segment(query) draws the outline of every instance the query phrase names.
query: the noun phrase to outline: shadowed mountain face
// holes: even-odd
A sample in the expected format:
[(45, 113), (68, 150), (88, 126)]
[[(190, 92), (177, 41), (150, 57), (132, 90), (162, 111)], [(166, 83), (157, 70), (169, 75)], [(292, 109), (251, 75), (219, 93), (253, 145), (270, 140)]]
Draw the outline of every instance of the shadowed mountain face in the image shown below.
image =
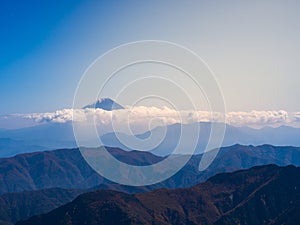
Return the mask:
[(97, 191), (81, 195), (72, 202), (65, 205), (47, 214), (33, 217), (26, 221), (18, 222), (17, 225), (63, 225), (122, 224), (126, 225), (145, 224), (176, 224), (189, 225), (204, 224), (210, 225), (217, 224), (238, 224), (287, 224), (285, 225), (299, 224), (300, 220), (299, 209), (300, 211), (300, 168), (292, 166), (284, 167), (280, 167), (273, 165), (268, 166), (256, 167), (250, 169), (228, 174), (220, 174), (213, 177), (204, 183), (190, 188), (173, 190), (161, 189), (150, 192), (132, 195), (113, 191)]
[(47, 213), (54, 209), (74, 200), (78, 195), (95, 190), (115, 190), (127, 193), (137, 193), (149, 191), (150, 189), (146, 187), (132, 187), (115, 184), (102, 184), (98, 186), (90, 189), (64, 189), (58, 188), (46, 189), (33, 191), (29, 191), (14, 193), (9, 193), (0, 195), (0, 225), (8, 224), (14, 223), (20, 220), (24, 220), (36, 215)]
[[(179, 187), (188, 187), (202, 182), (214, 175), (218, 173), (232, 171), (257, 165), (262, 165), (274, 163), (281, 165), (287, 165), (292, 164), (300, 166), (300, 149), (292, 147), (277, 147), (266, 145), (256, 147), (236, 145), (226, 148), (222, 148), (217, 157), (210, 167), (204, 172), (198, 172), (198, 165), (202, 155), (193, 156), (187, 165), (172, 177), (162, 183), (144, 187), (133, 187), (114, 184), (103, 178), (93, 171), (83, 159), (78, 149), (67, 149), (20, 155), (12, 158), (0, 160), (0, 187), (1, 193), (14, 192), (20, 192), (0, 195), (0, 225), (28, 218), (34, 215), (42, 213), (46, 213), (72, 200), (81, 193), (99, 189), (104, 190), (114, 190), (129, 193), (133, 193), (144, 192), (162, 187), (176, 188)], [(164, 159), (150, 153), (134, 151), (129, 152), (114, 148), (108, 148), (109, 152), (115, 156), (118, 160), (134, 165), (149, 165)], [(53, 189), (40, 190), (46, 188), (51, 188)], [(63, 188), (71, 188), (70, 190), (62, 189)], [(24, 190), (36, 190), (22, 192)], [(73, 188), (86, 188), (84, 189), (75, 189)]]
[(7, 193), (0, 196), (0, 225), (9, 224), (14, 223), (20, 220), (24, 220), (36, 215), (47, 213), (54, 209), (74, 200), (78, 195), (95, 190), (113, 190), (120, 191), (126, 193), (139, 193), (149, 191), (155, 188), (143, 187), (134, 187), (115, 184), (101, 184), (101, 185), (88, 189), (69, 189), (55, 188), (32, 191), (28, 191), (12, 193)]
[(0, 196), (0, 224), (2, 224), (1, 221), (6, 221), (6, 223), (14, 223), (20, 220), (29, 218), (31, 216), (40, 214), (45, 213), (71, 201), (80, 194), (84, 193), (84, 191), (78, 189), (70, 190), (55, 188), (53, 189), (48, 189), (37, 191), (31, 191), (19, 193), (11, 193), (5, 194)]
[[(29, 190), (38, 190), (48, 188), (60, 187), (61, 188), (90, 188), (105, 183), (111, 183), (96, 173), (86, 162), (78, 149), (64, 149), (60, 150), (41, 152), (20, 155), (10, 158), (4, 159), (0, 159), (0, 194), (12, 192), (17, 192)], [(134, 151), (128, 152), (115, 148), (107, 148), (110, 153), (120, 160), (130, 164), (141, 166), (155, 163), (161, 160), (161, 158), (146, 152), (146, 153)]]
[[(0, 159), (0, 194), (33, 190), (38, 190), (57, 187), (62, 188), (89, 188), (104, 184), (113, 184), (95, 172), (86, 162), (81, 155), (78, 149), (63, 149), (53, 151), (25, 154), (5, 159)], [(222, 148), (216, 158), (206, 171), (200, 172), (198, 168), (202, 155), (194, 155), (190, 160), (182, 169), (173, 176), (162, 183), (149, 187), (150, 189), (161, 187), (175, 188), (192, 186), (204, 181), (215, 174), (223, 172), (229, 172), (241, 169), (249, 168), (258, 165), (264, 165), (268, 164), (287, 165), (292, 164), (300, 167), (300, 148), (292, 147), (277, 147), (266, 145), (256, 147), (250, 146), (235, 145), (230, 147)], [(153, 164), (164, 159), (147, 152), (142, 152), (134, 151), (128, 152), (115, 148), (108, 148), (109, 152), (114, 155), (117, 159), (126, 163), (139, 166)], [(129, 193), (131, 188), (128, 188)]]
[(92, 108), (101, 109), (109, 111), (121, 109), (123, 109), (125, 108), (111, 99), (109, 98), (102, 98), (96, 101), (96, 102), (89, 105), (83, 107), (84, 109), (88, 108)]

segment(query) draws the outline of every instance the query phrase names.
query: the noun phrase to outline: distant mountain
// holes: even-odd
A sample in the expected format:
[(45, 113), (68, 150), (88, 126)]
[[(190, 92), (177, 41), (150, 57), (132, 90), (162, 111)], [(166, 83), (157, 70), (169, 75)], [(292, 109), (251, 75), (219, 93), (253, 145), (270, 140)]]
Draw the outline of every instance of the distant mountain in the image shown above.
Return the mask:
[[(37, 126), (13, 130), (6, 130), (0, 131), (0, 138), (9, 138), (14, 140), (21, 141), (28, 146), (36, 146), (33, 151), (40, 151), (45, 149), (73, 148), (77, 147), (76, 141), (73, 132), (72, 122), (59, 124), (60, 123), (48, 123)], [(278, 128), (267, 127), (260, 129), (254, 129), (247, 127), (235, 127), (228, 125), (227, 126), (224, 139), (222, 146), (228, 146), (236, 144), (249, 145), (257, 145), (268, 144), (280, 146), (300, 146), (300, 128), (297, 128), (285, 126), (277, 127)], [(181, 128), (180, 124), (168, 125), (165, 139), (151, 152), (157, 155), (165, 156), (173, 152), (173, 151), (176, 146), (180, 136)], [(132, 150), (121, 143), (117, 138), (115, 133), (106, 133), (107, 131), (103, 127), (99, 127), (98, 131), (102, 142), (106, 146), (117, 147), (126, 150)], [(205, 148), (210, 135), (211, 123), (200, 123), (200, 128), (199, 141), (196, 147), (195, 154), (201, 154)], [(163, 127), (157, 127), (152, 130), (135, 136), (139, 137), (137, 138), (146, 139), (151, 134), (160, 137)], [(187, 135), (189, 138), (183, 143), (186, 149), (192, 149), (193, 135)], [(11, 148), (10, 152), (17, 154), (28, 152), (31, 148), (24, 148), (24, 150), (16, 147), (17, 148)], [(119, 136), (122, 136), (122, 140), (132, 141), (132, 136), (120, 133)], [(192, 125), (187, 124), (185, 125), (187, 132), (193, 132)], [(152, 144), (158, 142), (154, 137)], [(5, 148), (1, 149), (0, 145), (0, 153), (5, 151)], [(216, 124), (216, 126), (223, 126), (220, 124)]]
[[(76, 140), (74, 136), (72, 122), (67, 122), (65, 123), (45, 123), (35, 126), (16, 129), (0, 129), (0, 158), (5, 157), (13, 156), (17, 154), (25, 153), (30, 152), (40, 151), (48, 149), (69, 148), (73, 148), (77, 147)], [(111, 110), (124, 109), (124, 107), (119, 104), (108, 98), (103, 98), (98, 100), (94, 103), (90, 105), (85, 106), (84, 108), (96, 108), (111, 111)], [(11, 139), (15, 141), (15, 143), (6, 146), (3, 139)], [(101, 131), (105, 130), (101, 125)]]
[[(42, 152), (19, 155), (11, 158), (0, 159), (0, 194), (33, 190), (37, 190), (57, 187), (62, 188), (78, 188), (85, 189), (104, 184), (113, 186), (112, 182), (105, 179), (95, 172), (86, 162), (82, 157), (78, 149), (64, 149), (60, 150)], [(190, 160), (182, 169), (173, 176), (161, 183), (147, 187), (147, 190), (162, 187), (174, 188), (191, 186), (199, 183), (218, 173), (225, 172), (229, 172), (241, 169), (249, 168), (254, 166), (270, 164), (285, 165), (293, 164), (300, 167), (300, 148), (292, 147), (277, 147), (266, 145), (256, 147), (250, 146), (235, 145), (230, 147), (222, 148), (213, 163), (204, 172), (199, 172), (198, 168), (202, 155), (194, 155)], [(119, 160), (133, 165), (142, 166), (157, 163), (165, 158), (157, 156), (150, 153), (134, 151), (128, 152), (115, 148), (108, 148), (109, 152)], [(126, 192), (131, 192), (129, 187)], [(141, 173), (141, 179), (143, 178)]]
[(124, 109), (124, 107), (117, 103), (113, 100), (109, 98), (100, 98), (102, 99), (98, 99), (96, 102), (89, 105), (87, 105), (83, 107), (84, 109), (88, 108), (92, 108), (101, 109), (109, 111), (121, 109)]
[[(260, 145), (267, 144), (281, 146), (300, 146), (300, 129), (298, 128), (283, 126), (275, 128), (267, 127), (260, 129), (255, 129), (247, 127), (234, 127), (226, 124), (226, 130), (222, 146), (230, 146), (235, 144), (250, 145)], [(157, 155), (164, 156), (171, 154), (175, 149), (180, 138), (182, 129), (181, 126), (184, 127), (185, 132), (194, 132), (193, 126), (196, 124), (174, 124), (166, 127), (166, 135), (161, 143), (155, 148), (151, 152)], [(121, 140), (127, 140), (126, 143), (131, 143), (132, 137), (133, 136), (121, 133), (117, 135), (114, 133), (109, 133), (101, 136), (101, 140), (104, 146), (118, 147), (128, 151), (130, 149), (120, 142), (117, 136), (121, 137)], [(212, 126), (212, 123), (201, 122), (199, 125), (200, 129), (198, 143), (195, 149), (195, 154), (202, 154), (209, 140)], [(157, 127), (152, 130), (135, 136), (138, 138), (143, 139), (147, 138), (151, 135), (160, 138), (160, 134), (163, 134), (163, 127)], [(189, 137), (183, 142), (183, 146), (186, 146), (186, 149), (194, 149), (193, 142), (194, 138), (193, 135), (186, 135)], [(160, 141), (156, 138), (153, 138), (152, 145), (153, 146)], [(224, 126), (219, 123), (214, 123), (215, 127)]]
[(280, 167), (273, 165), (267, 166), (257, 167), (247, 170), (216, 175), (204, 183), (190, 188), (173, 190), (161, 189), (145, 193), (131, 195), (119, 192), (111, 191), (99, 191), (83, 194), (78, 197), (73, 201), (44, 215), (35, 216), (26, 221), (17, 222), (16, 225), (68, 225), (117, 224), (130, 225), (143, 224), (147, 225), (166, 224), (191, 225), (202, 224), (211, 225), (266, 224), (276, 224), (295, 225), (300, 223), (300, 189), (298, 188), (300, 184), (300, 168), (292, 166)]
[(30, 144), (24, 141), (19, 141), (8, 138), (0, 138), (0, 158), (9, 157), (13, 156), (20, 153), (32, 152), (46, 150), (47, 148), (42, 146)]
[[(5, 139), (11, 139), (15, 141), (19, 141), (21, 143), (25, 146), (35, 146), (35, 148), (29, 148), (25, 147), (20, 149), (18, 145), (14, 147), (12, 144), (9, 152), (10, 156), (18, 154), (30, 152), (41, 151), (47, 149), (69, 148), (76, 147), (76, 142), (74, 137), (72, 123), (55, 124), (49, 123), (45, 123), (47, 124), (43, 124), (36, 126), (23, 128), (12, 130), (6, 130), (0, 131), (0, 138)], [(0, 152), (2, 152), (2, 156), (7, 151), (5, 147), (0, 145)]]

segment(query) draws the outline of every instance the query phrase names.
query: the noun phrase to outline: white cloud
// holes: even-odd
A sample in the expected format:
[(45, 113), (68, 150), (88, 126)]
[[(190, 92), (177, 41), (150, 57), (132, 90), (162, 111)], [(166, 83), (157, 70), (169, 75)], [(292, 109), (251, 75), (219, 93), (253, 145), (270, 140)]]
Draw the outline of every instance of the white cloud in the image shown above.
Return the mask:
[[(166, 125), (177, 123), (190, 123), (202, 121), (207, 122), (211, 121), (224, 122), (224, 115), (221, 113), (213, 113), (206, 111), (177, 111), (166, 107), (162, 108), (138, 106), (130, 109), (128, 108), (120, 110), (111, 111), (107, 111), (100, 109), (65, 109), (47, 113), (19, 114), (19, 116), (29, 119), (33, 119), (38, 122), (64, 123), (74, 121), (80, 123), (94, 123), (94, 120), (97, 125), (110, 127), (113, 125), (115, 129), (120, 130), (127, 129), (128, 125), (137, 131), (143, 130), (147, 130), (156, 126), (165, 124)], [(255, 110), (247, 112), (240, 111), (236, 112), (230, 112), (226, 114), (226, 123), (236, 126), (254, 126), (279, 125), (286, 124), (297, 121), (300, 122), (300, 112), (292, 113), (290, 118), (289, 113), (283, 110), (275, 111), (258, 111)]]
[(285, 124), (290, 122), (289, 113), (283, 110), (275, 111), (258, 111), (252, 110), (254, 111), (246, 112), (229, 112), (227, 115), (227, 120), (229, 124), (236, 125), (250, 125), (261, 126), (268, 125)]
[(293, 121), (296, 122), (300, 122), (300, 112), (294, 112), (293, 115)]

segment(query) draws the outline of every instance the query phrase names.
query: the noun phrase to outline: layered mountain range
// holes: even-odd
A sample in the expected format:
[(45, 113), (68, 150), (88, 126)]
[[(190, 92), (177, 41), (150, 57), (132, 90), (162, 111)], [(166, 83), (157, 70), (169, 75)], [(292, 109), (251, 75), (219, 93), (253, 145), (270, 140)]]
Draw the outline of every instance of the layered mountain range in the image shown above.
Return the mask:
[[(48, 212), (72, 200), (80, 194), (94, 190), (113, 190), (125, 193), (140, 193), (149, 191), (160, 188), (187, 188), (205, 181), (215, 175), (224, 172), (230, 172), (242, 169), (247, 169), (257, 165), (275, 164), (283, 166), (292, 164), (296, 166), (300, 166), (300, 148), (292, 147), (277, 147), (269, 145), (256, 146), (249, 146), (235, 145), (233, 146), (221, 148), (216, 158), (207, 170), (200, 172), (198, 168), (202, 155), (196, 155), (192, 156), (189, 162), (177, 173), (165, 181), (154, 185), (142, 187), (131, 187), (112, 183), (99, 175), (88, 165), (81, 155), (79, 149), (65, 149), (42, 152), (30, 153), (20, 155), (10, 158), (0, 159), (0, 209), (0, 221), (6, 221), (0, 224), (13, 223), (19, 220), (28, 218), (31, 216)], [(106, 148), (110, 153), (119, 160), (129, 164), (141, 166), (155, 163), (165, 159), (165, 157), (156, 156), (148, 152), (130, 151), (126, 151), (116, 148)]]
[[(0, 158), (8, 157), (27, 152), (31, 152), (62, 148), (72, 148), (77, 146), (76, 141), (74, 137), (72, 125), (71, 123), (56, 124), (52, 123), (48, 123), (37, 126), (13, 130), (4, 130), (0, 131)], [(255, 129), (247, 127), (234, 127), (226, 124), (226, 131), (222, 145), (223, 147), (233, 145), (237, 143), (244, 145), (258, 145), (267, 144), (281, 146), (300, 146), (300, 129), (298, 128), (283, 126), (275, 128), (267, 127), (260, 129)], [(152, 151), (155, 155), (164, 156), (172, 153), (178, 142), (181, 130), (181, 124), (175, 124), (166, 127), (166, 134), (162, 142), (156, 145), (159, 140), (153, 139), (149, 146), (156, 146)], [(124, 140), (128, 143), (132, 140), (132, 136), (122, 133), (108, 133), (101, 136), (100, 139), (103, 145), (113, 147), (117, 147), (126, 150), (135, 150), (130, 146), (125, 145), (118, 139)], [(212, 123), (200, 123), (200, 130), (198, 142), (196, 146), (190, 145), (194, 141), (184, 140), (187, 149), (194, 148), (196, 154), (202, 153), (206, 146), (209, 139)], [(165, 128), (157, 127), (152, 130), (142, 134), (136, 135), (136, 138), (145, 139), (152, 135), (159, 137)], [(185, 130), (189, 131), (189, 125), (183, 125), (186, 126)], [(193, 135), (187, 135), (187, 137), (193, 137)], [(191, 128), (191, 132), (194, 130)]]
[[(46, 189), (47, 188), (91, 188), (101, 184), (111, 184), (111, 182), (102, 177), (92, 169), (83, 158), (78, 149), (63, 149), (59, 150), (22, 154), (11, 158), (0, 159), (0, 194), (25, 191)], [(240, 169), (244, 169), (259, 165), (274, 164), (283, 166), (292, 164), (300, 167), (300, 148), (294, 147), (277, 147), (268, 145), (256, 146), (258, 147), (251, 146), (233, 145), (235, 146), (221, 148), (220, 152), (210, 166), (204, 171), (199, 171), (199, 165), (202, 155), (194, 155), (182, 169), (173, 176), (159, 185), (170, 188), (185, 187), (195, 185), (220, 172), (229, 172)], [(126, 163), (139, 166), (148, 165), (164, 160), (164, 157), (157, 156), (147, 152), (132, 151), (128, 152), (117, 148), (106, 148), (112, 155), (119, 160)], [(178, 160), (182, 157), (187, 156), (179, 156)]]
[(46, 214), (32, 217), (26, 221), (17, 222), (16, 225), (71, 225), (114, 224), (131, 225), (144, 224), (154, 225), (158, 224), (171, 225), (187, 225), (205, 224), (209, 225), (268, 224), (278, 224), (295, 225), (300, 223), (300, 192), (299, 188), (300, 182), (300, 168), (292, 166), (280, 167), (273, 165), (267, 166), (255, 167), (251, 169), (230, 173), (220, 174), (213, 177), (206, 182), (189, 188), (172, 190), (164, 189), (159, 189), (154, 191), (132, 195), (120, 192), (102, 190), (81, 195), (73, 201)]
[[(119, 161), (136, 166), (151, 165), (165, 160), (173, 152), (180, 139), (183, 128), (188, 134), (182, 144), (188, 153), (195, 150), (193, 155), (188, 155), (184, 152), (180, 155), (173, 155), (179, 162), (189, 158), (187, 164), (171, 177), (162, 182), (147, 186), (135, 187), (116, 184), (96, 173), (83, 157), (80, 151), (90, 151), (93, 157), (105, 157), (102, 147), (77, 149), (71, 121), (64, 123), (44, 123), (37, 126), (12, 130), (0, 129), (0, 225), (55, 224), (59, 225), (130, 224), (204, 224), (209, 225), (250, 224), (299, 224), (300, 201), (299, 190), (300, 170), (300, 147), (291, 147), (300, 145), (300, 129), (286, 126), (256, 129), (226, 125), (226, 130), (221, 150), (211, 148), (211, 152), (218, 151), (216, 157), (205, 171), (199, 171), (199, 165), (210, 136), (212, 127), (217, 128), (225, 125), (219, 123), (175, 124), (164, 127), (156, 127), (142, 134), (132, 135), (121, 133), (105, 133), (100, 138), (107, 151)], [(150, 145), (155, 145), (163, 132), (167, 131), (161, 143), (150, 151), (136, 151), (134, 147), (126, 146), (120, 139), (130, 144), (135, 137), (145, 141), (152, 137)], [(108, 111), (125, 109), (107, 97), (86, 106), (81, 110), (100, 109)], [(196, 146), (192, 145), (194, 137), (192, 134), (194, 125), (201, 127)], [(142, 173), (137, 173), (140, 180), (146, 179)]]

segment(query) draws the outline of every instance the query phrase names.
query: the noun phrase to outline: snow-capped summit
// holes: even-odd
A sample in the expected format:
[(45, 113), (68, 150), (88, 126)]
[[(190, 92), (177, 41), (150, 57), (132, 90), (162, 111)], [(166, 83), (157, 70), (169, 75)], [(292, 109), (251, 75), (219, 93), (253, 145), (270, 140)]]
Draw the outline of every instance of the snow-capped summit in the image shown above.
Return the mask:
[(121, 109), (123, 109), (125, 108), (121, 105), (117, 103), (113, 100), (109, 98), (100, 98), (95, 102), (91, 104), (87, 105), (83, 107), (84, 109), (89, 108), (94, 108), (101, 109), (109, 111)]

